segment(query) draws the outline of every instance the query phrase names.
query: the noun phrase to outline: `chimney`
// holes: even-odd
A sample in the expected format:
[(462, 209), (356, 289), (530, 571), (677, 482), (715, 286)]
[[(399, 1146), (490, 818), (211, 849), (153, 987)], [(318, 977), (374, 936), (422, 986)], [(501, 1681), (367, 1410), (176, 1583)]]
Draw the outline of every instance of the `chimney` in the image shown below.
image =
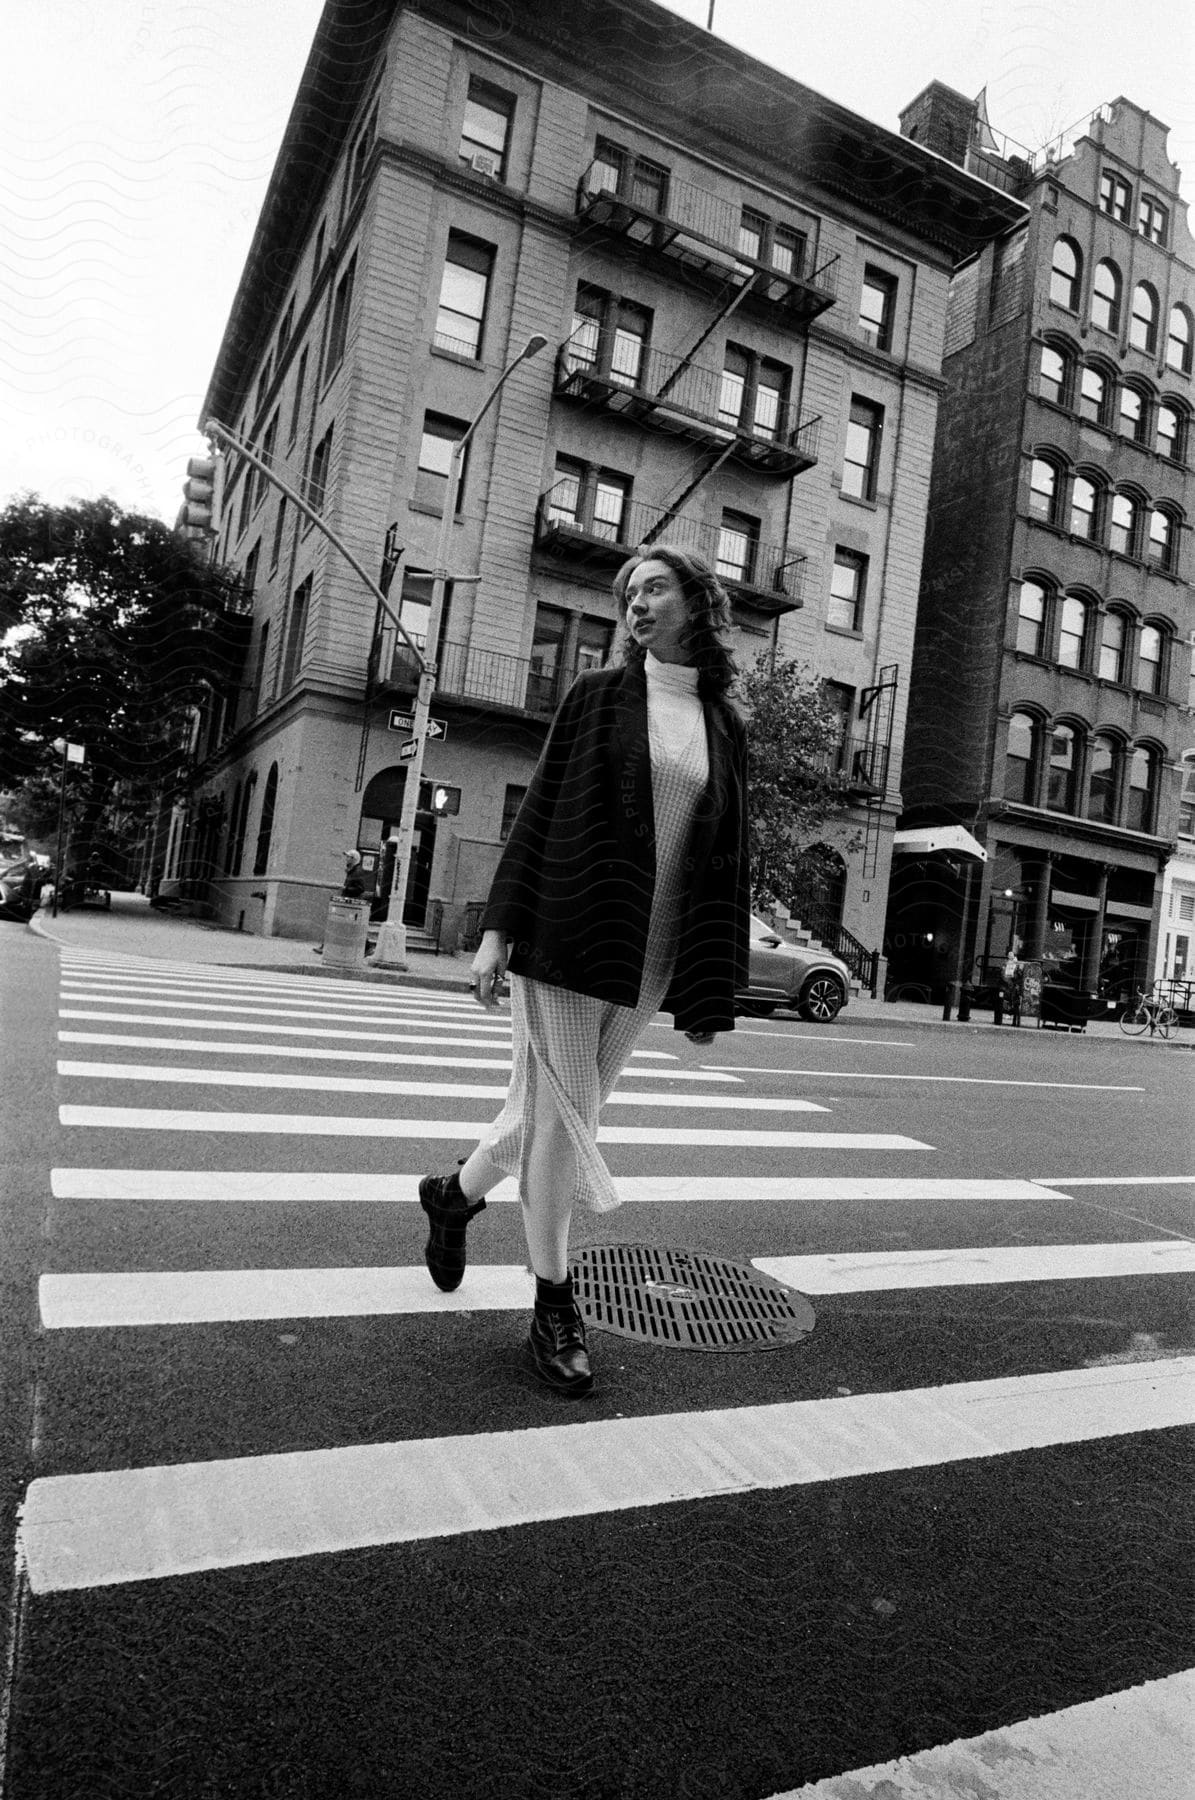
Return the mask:
[(965, 166), (968, 149), (971, 143), (977, 114), (976, 101), (934, 80), (899, 115), (902, 135), (960, 166)]

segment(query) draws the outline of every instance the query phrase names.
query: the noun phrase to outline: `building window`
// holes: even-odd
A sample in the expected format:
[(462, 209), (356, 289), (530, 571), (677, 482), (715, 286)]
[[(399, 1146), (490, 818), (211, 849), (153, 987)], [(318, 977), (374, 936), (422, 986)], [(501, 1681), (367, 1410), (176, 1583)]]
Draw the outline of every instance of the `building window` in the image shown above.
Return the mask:
[[(261, 459), (268, 469), (273, 469), (278, 423), (278, 415), (276, 411), (268, 424), (261, 448)], [(253, 505), (255, 510), (261, 505), (271, 485), (267, 474), (259, 469), (256, 473), (256, 491)]]
[(342, 362), (347, 340), (349, 319), (355, 276), (356, 256), (354, 255), (336, 288), (329, 331), (325, 373), (325, 379), (329, 379)]
[(764, 243), (768, 222), (765, 216), (745, 207), (741, 216), (738, 238), (738, 249), (742, 255), (758, 263), (764, 261)]
[(1029, 510), (1032, 515), (1050, 524), (1057, 523), (1060, 493), (1059, 471), (1054, 463), (1044, 458), (1034, 458), (1031, 467)]
[(1147, 432), (1148, 404), (1146, 397), (1140, 390), (1127, 383), (1120, 390), (1118, 428), (1121, 435), (1132, 442), (1139, 443), (1145, 442)]
[(552, 522), (569, 526), (605, 541), (623, 542), (631, 490), (631, 478), (606, 470), (594, 470), (570, 457), (557, 457), (554, 484), (548, 497), (547, 518)]
[(602, 291), (579, 283), (574, 309), (572, 325), (566, 353), (567, 366), (569, 371), (594, 368), (598, 364), (602, 329), (607, 297)]
[(782, 429), (787, 410), (789, 371), (782, 365), (761, 359), (756, 372), (753, 411), (753, 430), (755, 435), (775, 439)]
[(1156, 200), (1148, 196), (1143, 196), (1140, 201), (1138, 215), (1138, 227), (1141, 234), (1150, 241), (1163, 246), (1166, 242), (1168, 227), (1168, 210)]
[(1122, 285), (1122, 278), (1118, 267), (1109, 260), (1103, 260), (1097, 266), (1094, 275), (1091, 308), (1091, 324), (1113, 334), (1119, 329)]
[(1171, 309), (1167, 342), (1166, 361), (1169, 368), (1184, 374), (1190, 374), (1192, 367), (1192, 316), (1186, 307), (1180, 304)]
[[(424, 415), (413, 498), (417, 504), (433, 512), (442, 514), (445, 507), (454, 445), (462, 439), (468, 426), (464, 422), (429, 412)], [(468, 453), (467, 447), (462, 462), (456, 497), (455, 512), (460, 514), (463, 504)]]
[[(1179, 805), (1178, 831), (1180, 835), (1195, 837), (1195, 757), (1187, 752), (1183, 758), (1184, 770)], [(1181, 905), (1184, 909), (1181, 914), (1182, 922), (1195, 921), (1195, 895), (1182, 897)], [(1191, 663), (1195, 671), (1195, 654)]]
[(318, 512), (322, 511), (326, 495), (334, 427), (330, 424), (314, 451), (308, 480), (306, 497), (309, 505)]
[(1146, 553), (1147, 561), (1160, 570), (1169, 571), (1173, 565), (1175, 545), (1175, 522), (1169, 513), (1156, 507), (1150, 512)]
[(1152, 831), (1154, 823), (1154, 806), (1156, 783), (1157, 759), (1148, 748), (1138, 747), (1132, 750), (1128, 760), (1128, 777), (1126, 786), (1125, 827), (1142, 833)]
[(479, 357), (494, 255), (492, 247), (452, 231), (449, 235), (433, 341), (436, 347), (461, 356), (475, 359)]
[(1039, 396), (1060, 406), (1067, 406), (1069, 391), (1069, 373), (1068, 358), (1052, 344), (1044, 344), (1041, 349), (1039, 375)]
[(260, 629), (251, 693), (250, 710), (250, 717), (256, 716), (263, 694), (268, 652), (270, 629), (270, 620), (264, 620)]
[(668, 169), (642, 158), (633, 156), (624, 148), (608, 140), (598, 138), (595, 148), (595, 157), (589, 173), (589, 192), (610, 192), (630, 201), (637, 209), (662, 216), (667, 212)]
[(827, 625), (858, 632), (862, 627), (868, 560), (866, 556), (838, 546), (834, 554), (827, 611)]
[(267, 872), (278, 785), (278, 765), (274, 762), (269, 770), (262, 805), (253, 870), (254, 876), (262, 876)]
[(287, 508), (287, 499), (284, 494), (280, 499), (275, 520), (271, 551), (270, 566), (271, 572), (277, 567), (281, 551)]
[(554, 704), (563, 667), (563, 651), (569, 614), (562, 609), (541, 605), (536, 608), (533, 640), (531, 648), (527, 697), (528, 704), (542, 707)]
[(1089, 758), (1089, 786), (1087, 816), (1094, 821), (1108, 823), (1115, 822), (1117, 773), (1117, 746), (1115, 740), (1103, 735), (1096, 735), (1091, 739)]
[(508, 784), (505, 789), (503, 808), (499, 831), (500, 841), (505, 842), (509, 836), (527, 790), (525, 786)]
[(1086, 477), (1077, 476), (1072, 483), (1069, 527), (1071, 534), (1087, 540), (1095, 539), (1098, 507), (1098, 492), (1094, 483)]
[(1125, 556), (1137, 555), (1138, 506), (1130, 496), (1118, 493), (1112, 496), (1110, 508), (1109, 529), (1109, 546), (1112, 551)]
[(1084, 667), (1087, 630), (1088, 609), (1083, 600), (1068, 594), (1062, 602), (1059, 631), (1058, 661), (1061, 666), (1078, 670)]
[(603, 667), (608, 659), (614, 636), (614, 628), (612, 622), (582, 614), (576, 622), (575, 673)]
[(723, 509), (718, 541), (716, 560), (717, 573), (725, 579), (749, 584), (754, 578), (759, 542), (759, 521), (751, 516), (729, 509)]
[(314, 245), (312, 269), (312, 290), (316, 287), (323, 265), (326, 234), (326, 221), (321, 221), (316, 234)]
[(1099, 206), (1104, 213), (1122, 223), (1128, 223), (1130, 218), (1131, 198), (1131, 190), (1129, 184), (1110, 171), (1106, 171), (1101, 175), (1099, 194)]
[(618, 305), (613, 324), (610, 365), (610, 378), (620, 386), (632, 388), (639, 386), (644, 378), (644, 365), (651, 331), (652, 313), (647, 309), (623, 302)]
[(1127, 620), (1120, 612), (1110, 611), (1105, 613), (1102, 625), (1098, 672), (1100, 679), (1119, 684), (1124, 682), (1127, 636)]
[(1069, 238), (1062, 237), (1056, 241), (1052, 264), (1050, 294), (1051, 301), (1071, 312), (1078, 313), (1082, 270), (1081, 257), (1077, 247)]
[(242, 582), (245, 595), (250, 597), (254, 592), (256, 587), (261, 544), (260, 538), (254, 545), (246, 558), (242, 572)]
[(292, 409), (289, 436), (291, 444), (295, 441), (299, 428), (308, 359), (308, 351), (306, 346), (301, 353), (298, 366)]
[(309, 604), (312, 587), (312, 576), (308, 575), (295, 591), (292, 599), (281, 679), (281, 688), (284, 692), (292, 686), (299, 672)]
[(864, 341), (883, 351), (891, 350), (897, 283), (896, 278), (868, 264), (864, 269), (859, 316), (859, 332)]
[(797, 278), (803, 269), (807, 240), (804, 234), (778, 224), (772, 231), (768, 259), (771, 267), (781, 273)]
[(727, 344), (719, 391), (718, 416), (720, 422), (737, 431), (742, 430), (757, 436), (775, 440), (780, 431), (786, 415), (789, 371), (782, 365), (762, 359), (736, 345)]
[[(427, 570), (405, 569), (403, 575), (398, 614), (401, 623), (420, 650), (426, 650), (427, 646), (435, 577)], [(452, 603), (452, 583), (445, 584), (435, 657), (438, 663), (442, 658)], [(401, 643), (396, 652), (399, 657), (409, 656), (409, 649)]]
[(593, 511), (590, 529), (594, 535), (610, 542), (623, 542), (625, 517), (630, 493), (630, 479), (603, 471), (596, 471), (593, 483)]
[(366, 123), (357, 139), (352, 156), (350, 184), (350, 197), (355, 196), (363, 182), (365, 169), (371, 148), (376, 137), (379, 113), (378, 103), (375, 101)]
[(853, 395), (848, 422), (841, 488), (843, 495), (872, 501), (875, 497), (884, 408)]
[(1018, 611), (1016, 649), (1021, 653), (1041, 657), (1044, 653), (1047, 590), (1035, 580), (1026, 580), (1021, 583)]
[(1073, 727), (1063, 724), (1054, 726), (1051, 732), (1048, 768), (1046, 805), (1052, 811), (1072, 813), (1074, 809), (1077, 762), (1077, 738)]
[(1110, 392), (1110, 382), (1101, 370), (1087, 365), (1082, 372), (1080, 387), (1079, 410), (1081, 416), (1091, 422), (1103, 425), (1108, 424)]
[(1169, 460), (1179, 462), (1183, 461), (1183, 416), (1175, 405), (1163, 401), (1158, 407), (1155, 446), (1158, 453)]
[(295, 302), (293, 296), (288, 304), (279, 327), (278, 333), (276, 358), (279, 363), (286, 346), (289, 341), (293, 325)]
[(240, 876), (249, 813), (254, 792), (256, 787), (257, 776), (254, 770), (246, 781), (241, 795), (239, 811), (234, 814), (232, 836), (229, 855), (229, 873), (235, 877)]
[(476, 171), (505, 181), (509, 135), (514, 108), (514, 97), (475, 78), (470, 80), (458, 157)]
[(1146, 625), (1141, 628), (1138, 641), (1136, 684), (1137, 691), (1156, 696), (1161, 690), (1162, 682), (1164, 642), (1162, 631), (1156, 626)]
[(1148, 283), (1140, 283), (1135, 287), (1130, 328), (1130, 343), (1135, 347), (1151, 355), (1156, 351), (1158, 306), (1157, 295)]
[(1004, 797), (1010, 801), (1030, 805), (1035, 803), (1036, 779), (1035, 763), (1039, 728), (1036, 720), (1029, 714), (1017, 711), (1013, 713), (1009, 721), (1005, 764)]

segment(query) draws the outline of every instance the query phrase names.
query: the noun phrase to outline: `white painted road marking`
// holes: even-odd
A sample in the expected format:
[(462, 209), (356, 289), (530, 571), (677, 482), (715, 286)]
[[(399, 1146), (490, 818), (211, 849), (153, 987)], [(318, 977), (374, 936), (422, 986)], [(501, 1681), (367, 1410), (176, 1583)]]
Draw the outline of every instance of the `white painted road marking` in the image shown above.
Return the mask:
[(877, 1071), (849, 1071), (837, 1069), (790, 1069), (771, 1066), (702, 1065), (714, 1073), (730, 1067), (741, 1075), (750, 1074), (776, 1075), (786, 1077), (812, 1077), (835, 1080), (859, 1080), (957, 1084), (981, 1086), (1062, 1089), (1103, 1092), (1145, 1092), (1140, 1085), (1091, 1083), (1002, 1078), (985, 1078), (965, 1076)]
[[(376, 1009), (350, 1007), (340, 1000), (325, 1008), (312, 1006), (303, 996), (292, 1005), (264, 1005), (257, 999), (209, 1001), (164, 997), (152, 992), (146, 995), (115, 993), (109, 997), (99, 990), (87, 989), (76, 992), (63, 987), (60, 997), (65, 1000), (86, 1000), (93, 1004), (114, 1007), (132, 1002), (149, 1004), (168, 1012), (220, 1013), (227, 1017), (226, 1030), (238, 1023), (228, 1015), (246, 1012), (252, 1019), (263, 1017), (279, 1019), (407, 1023), (435, 1032), (445, 1029), (459, 1029), (474, 1016), (464, 1008), (459, 1015), (432, 1014), (408, 1005), (397, 1005), (380, 1012)], [(479, 1018), (470, 1027), (481, 1034), (510, 1033), (510, 1020), (488, 1021)]]
[[(511, 1070), (511, 1057), (450, 1057), (400, 1054), (394, 1051), (370, 1051), (218, 1040), (206, 1042), (195, 1039), (62, 1031), (57, 1034), (60, 1043), (116, 1047), (300, 1059), (376, 1062), (405, 1066)], [(628, 1066), (622, 1072), (621, 1079), (645, 1079), (700, 1083), (720, 1082), (744, 1085), (738, 1076), (704, 1071), (661, 1068), (654, 1061), (652, 1067)], [(648, 1053), (663, 1060), (666, 1053)], [(446, 1040), (434, 1040), (438, 1048)]]
[(1071, 1177), (1057, 1178), (1055, 1185), (1064, 1188), (1084, 1186), (1119, 1186), (1195, 1184), (1195, 1175), (1182, 1174), (1178, 1175), (1159, 1175), (1083, 1177)]
[[(307, 1317), (312, 1318), (525, 1309), (533, 1298), (533, 1279), (522, 1266), (470, 1262), (463, 1286), (448, 1295), (436, 1290), (423, 1266), (103, 1272), (43, 1275), (38, 1286), (42, 1323), (47, 1328), (115, 1328)], [(960, 1251), (754, 1258), (751, 1265), (805, 1294), (888, 1292), (944, 1286), (1166, 1275), (1195, 1271), (1195, 1244), (1166, 1240), (1146, 1243), (1057, 1245)]]
[[(51, 1191), (59, 1199), (142, 1202), (325, 1203), (416, 1204), (419, 1174), (258, 1170), (85, 1168), (52, 1168)], [(755, 1177), (679, 1175), (658, 1177), (614, 1176), (614, 1186), (621, 1202), (646, 1204), (902, 1202), (912, 1200), (942, 1203), (1041, 1203), (1066, 1199), (1066, 1195), (1026, 1180), (951, 1177)], [(486, 1195), (488, 1204), (518, 1202), (517, 1183), (507, 1178)]]
[(1132, 1276), (1195, 1272), (1195, 1242), (1179, 1239), (1091, 1244), (1048, 1244), (982, 1248), (760, 1257), (752, 1259), (756, 1268), (803, 1292), (816, 1294)]
[[(181, 1068), (158, 1064), (130, 1064), (59, 1059), (57, 1070), (61, 1077), (116, 1080), (126, 1083), (159, 1083), (346, 1094), (361, 1094), (409, 1098), (505, 1100), (507, 1085), (443, 1081), (388, 1080), (380, 1078), (295, 1074), (277, 1071)], [(830, 1109), (809, 1100), (776, 1097), (734, 1096), (721, 1093), (660, 1093), (614, 1090), (605, 1103), (674, 1109), (704, 1109), (767, 1112), (825, 1113)]]
[[(62, 1105), (58, 1112), (62, 1126), (125, 1130), (397, 1138), (414, 1139), (480, 1140), (489, 1131), (492, 1121), (443, 1120), (249, 1112), (213, 1112), (121, 1107)], [(676, 1146), (756, 1148), (866, 1149), (881, 1150), (909, 1149), (928, 1150), (933, 1147), (899, 1134), (669, 1128), (665, 1141), (657, 1128), (600, 1125), (597, 1134), (598, 1143), (647, 1145), (662, 1148)]]
[(986, 1796), (988, 1800), (1192, 1800), (1195, 1788), (1190, 1771), (1195, 1767), (1195, 1671), (1186, 1671), (979, 1735), (803, 1785), (771, 1800), (962, 1800), (963, 1796)]
[(528, 1524), (957, 1462), (1195, 1424), (1195, 1357), (840, 1398), (611, 1420), (35, 1479), (25, 1497), (19, 1540), (34, 1594), (90, 1588)]

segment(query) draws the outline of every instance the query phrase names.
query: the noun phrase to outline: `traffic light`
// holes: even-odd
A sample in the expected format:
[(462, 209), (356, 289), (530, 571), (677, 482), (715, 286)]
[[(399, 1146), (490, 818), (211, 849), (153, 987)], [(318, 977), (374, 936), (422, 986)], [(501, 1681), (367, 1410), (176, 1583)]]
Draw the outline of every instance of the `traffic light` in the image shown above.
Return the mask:
[(418, 804), (419, 810), (430, 813), (435, 816), (459, 815), (461, 795), (461, 788), (421, 781)]
[(219, 527), (217, 489), (219, 485), (218, 459), (212, 456), (190, 458), (187, 464), (187, 478), (183, 485), (184, 502), (178, 516), (177, 527), (188, 537), (201, 542), (213, 538)]

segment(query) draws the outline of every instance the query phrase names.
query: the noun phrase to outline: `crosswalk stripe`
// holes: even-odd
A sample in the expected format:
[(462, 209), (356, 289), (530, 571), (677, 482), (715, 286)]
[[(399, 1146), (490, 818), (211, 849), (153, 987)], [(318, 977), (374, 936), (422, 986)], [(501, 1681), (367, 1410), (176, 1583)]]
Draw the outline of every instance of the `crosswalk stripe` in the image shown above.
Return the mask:
[(1191, 1722), (1195, 1714), (1195, 1671), (1185, 1671), (981, 1734), (824, 1779), (772, 1796), (770, 1800), (961, 1800), (962, 1796), (987, 1796), (989, 1800), (1107, 1800), (1149, 1794), (1149, 1800), (1192, 1800), (1195, 1751)]
[(503, 1528), (912, 1469), (1188, 1425), (1195, 1422), (1195, 1358), (1178, 1358), (901, 1391), (560, 1425), (34, 1479), (26, 1493), (19, 1539), (33, 1594), (75, 1590)]
[[(511, 1310), (528, 1306), (534, 1297), (533, 1279), (524, 1267), (470, 1262), (463, 1286), (447, 1295), (435, 1288), (423, 1266), (100, 1272), (42, 1275), (38, 1288), (42, 1322), (47, 1329), (178, 1325), (229, 1321)], [(1173, 1240), (1145, 1242), (902, 1252), (882, 1257), (844, 1256), (756, 1257), (751, 1265), (805, 1294), (887, 1292), (945, 1286), (1165, 1275), (1195, 1272), (1195, 1245)]]
[[(511, 1070), (511, 1057), (442, 1057), (428, 1054), (408, 1055), (390, 1051), (370, 1051), (216, 1040), (207, 1042), (193, 1039), (122, 1034), (58, 1031), (59, 1043), (142, 1049), (163, 1049), (190, 1053), (227, 1054), (309, 1060), (369, 1061), (406, 1066)], [(629, 1066), (622, 1071), (622, 1079), (645, 1079), (707, 1084), (714, 1083), (744, 1085), (739, 1076), (711, 1071), (653, 1067)]]
[[(59, 1108), (60, 1123), (65, 1127), (190, 1132), (465, 1140), (477, 1140), (488, 1132), (492, 1121), (441, 1120), (246, 1112), (212, 1112), (146, 1108), (64, 1105)], [(658, 1128), (600, 1125), (597, 1134), (598, 1143), (646, 1145), (667, 1148), (674, 1146), (892, 1150), (905, 1149), (927, 1150), (933, 1147), (896, 1133), (838, 1133), (669, 1127), (665, 1142)]]
[(129, 991), (147, 987), (160, 992), (200, 992), (270, 994), (307, 999), (320, 1003), (350, 999), (357, 1005), (382, 1008), (398, 1003), (415, 1004), (432, 1009), (477, 1008), (466, 987), (424, 991), (407, 986), (373, 987), (323, 978), (315, 979), (292, 978), (284, 982), (260, 976), (252, 978), (212, 967), (205, 970), (194, 968), (189, 973), (154, 970), (128, 971), (107, 971), (96, 969), (65, 969), (60, 977), (63, 984)]
[[(152, 1064), (89, 1062), (60, 1059), (56, 1068), (62, 1077), (117, 1080), (128, 1083), (165, 1083), (173, 1085), (213, 1085), (230, 1088), (272, 1089), (303, 1092), (352, 1093), (415, 1098), (504, 1100), (508, 1089), (505, 1085), (442, 1081), (388, 1080), (381, 1078), (304, 1075), (275, 1071), (183, 1068)], [(614, 1090), (606, 1104), (628, 1104), (640, 1107), (798, 1113), (827, 1113), (829, 1108), (805, 1099), (732, 1095), (720, 1093), (660, 1093)]]
[(392, 1032), (290, 1024), (272, 1024), (258, 1019), (236, 1021), (228, 1019), (177, 1018), (150, 1013), (90, 1010), (83, 1008), (59, 1008), (59, 1020), (149, 1025), (192, 1031), (243, 1031), (247, 1036), (258, 1037), (267, 1035), (361, 1042), (402, 1044), (410, 1046), (487, 1048), (502, 1049), (509, 1043), (509, 1033), (504, 1035), (495, 1028), (480, 1040), (474, 1032), (453, 1036), (445, 1030), (433, 1035), (422, 1031)]
[[(892, 1072), (886, 1070), (796, 1069), (785, 1066), (750, 1066), (732, 1065), (742, 1073), (835, 1080), (911, 1082), (925, 1084), (953, 1084), (992, 1087), (1018, 1087), (1105, 1092), (1145, 1092), (1140, 1085), (1041, 1080), (1025, 1078), (1002, 1078), (939, 1074)], [(713, 1070), (723, 1066), (709, 1065)]]
[(763, 1272), (806, 1293), (834, 1293), (1114, 1277), (1195, 1272), (1195, 1241), (1176, 1239), (1088, 1244), (1047, 1244), (959, 1249), (759, 1257), (753, 1263)]
[(264, 1005), (257, 999), (208, 1001), (167, 997), (157, 995), (137, 996), (116, 993), (109, 996), (95, 989), (69, 990), (63, 987), (60, 998), (67, 1000), (87, 1000), (93, 1005), (117, 1006), (132, 999), (171, 1012), (221, 1013), (229, 1017), (224, 1029), (234, 1029), (241, 1023), (229, 1015), (244, 1013), (252, 1016), (282, 1019), (368, 1022), (374, 1020), (418, 1025), (425, 1030), (460, 1029), (466, 1020), (474, 1031), (489, 1035), (510, 1032), (509, 1017), (501, 1021), (484, 1019), (463, 1008), (451, 1017), (424, 1012), (407, 1004), (387, 1008), (384, 1014), (370, 1009), (348, 1009), (345, 1002), (337, 1001), (326, 1009), (311, 1006), (305, 999), (292, 1005)]
[[(51, 1170), (51, 1192), (56, 1199), (148, 1203), (417, 1204), (419, 1174), (311, 1171), (56, 1167)], [(638, 1204), (920, 1202), (980, 1204), (1041, 1203), (1067, 1198), (1064, 1194), (1027, 1180), (948, 1177), (754, 1177), (681, 1175), (677, 1176), (613, 1176), (614, 1186), (620, 1202)], [(488, 1204), (518, 1202), (517, 1186), (513, 1178), (501, 1181), (487, 1196)]]

